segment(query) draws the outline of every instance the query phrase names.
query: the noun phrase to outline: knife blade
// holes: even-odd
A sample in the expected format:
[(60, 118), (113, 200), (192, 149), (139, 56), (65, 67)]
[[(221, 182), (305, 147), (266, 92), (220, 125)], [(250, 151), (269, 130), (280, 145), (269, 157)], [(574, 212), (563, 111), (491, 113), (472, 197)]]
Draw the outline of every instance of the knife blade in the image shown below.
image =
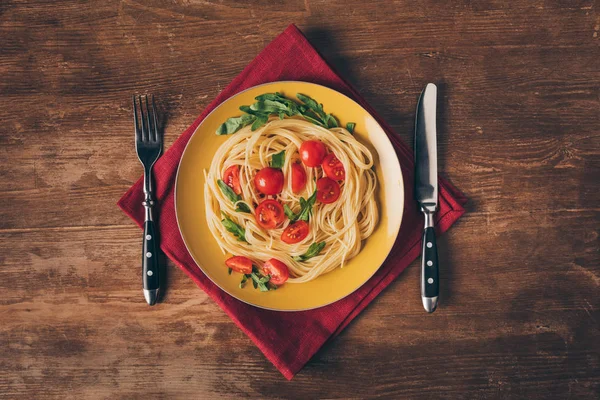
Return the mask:
[(425, 217), (425, 224), (423, 234), (421, 268), (421, 295), (424, 308), (429, 313), (434, 312), (438, 304), (439, 290), (439, 272), (436, 239), (434, 229), (434, 215), (437, 210), (438, 203), (437, 152), (437, 133), (436, 124), (437, 102), (437, 88), (435, 84), (429, 83), (422, 92), (418, 102), (416, 114), (414, 147), (415, 161), (415, 197)]

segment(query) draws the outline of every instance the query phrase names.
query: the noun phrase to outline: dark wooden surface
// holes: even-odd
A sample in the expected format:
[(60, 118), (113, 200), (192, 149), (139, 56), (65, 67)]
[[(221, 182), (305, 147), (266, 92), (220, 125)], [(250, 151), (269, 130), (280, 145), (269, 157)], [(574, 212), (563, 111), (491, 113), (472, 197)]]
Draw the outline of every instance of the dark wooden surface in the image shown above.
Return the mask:
[[(222, 398), (252, 397), (317, 398), (557, 398), (590, 399), (600, 397), (600, 285), (599, 230), (600, 220), (600, 4), (591, 0), (535, 1), (264, 1), (5, 1), (0, 5), (0, 397), (9, 399)], [(140, 290), (140, 231), (114, 204), (142, 171), (132, 148), (130, 94), (150, 90), (162, 100), (167, 115), (166, 138), (168, 146), (269, 41), (294, 21), (311, 41), (393, 126), (410, 143), (416, 99), (425, 82), (439, 82), (443, 96), (439, 143), (441, 171), (471, 198), (466, 215), (441, 240), (442, 307), (433, 315), (425, 315), (420, 302), (416, 262), (334, 341), (326, 345), (293, 381), (287, 382), (222, 311), (179, 270), (169, 263), (166, 298), (153, 309), (144, 304)]]

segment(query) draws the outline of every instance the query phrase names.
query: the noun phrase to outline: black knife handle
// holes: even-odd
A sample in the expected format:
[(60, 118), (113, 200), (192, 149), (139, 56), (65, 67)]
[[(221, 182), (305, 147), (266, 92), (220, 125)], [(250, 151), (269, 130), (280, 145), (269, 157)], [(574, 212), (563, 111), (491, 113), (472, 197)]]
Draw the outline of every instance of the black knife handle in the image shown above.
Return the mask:
[(422, 259), (422, 279), (421, 277), (422, 296), (430, 298), (437, 297), (439, 296), (439, 277), (438, 258), (435, 232), (433, 227), (426, 227), (423, 234)]
[(152, 220), (146, 220), (144, 224), (143, 252), (142, 259), (143, 275), (142, 273), (143, 285), (143, 289), (148, 290), (152, 290), (159, 289), (159, 281), (158, 254), (159, 248), (157, 239), (155, 222)]

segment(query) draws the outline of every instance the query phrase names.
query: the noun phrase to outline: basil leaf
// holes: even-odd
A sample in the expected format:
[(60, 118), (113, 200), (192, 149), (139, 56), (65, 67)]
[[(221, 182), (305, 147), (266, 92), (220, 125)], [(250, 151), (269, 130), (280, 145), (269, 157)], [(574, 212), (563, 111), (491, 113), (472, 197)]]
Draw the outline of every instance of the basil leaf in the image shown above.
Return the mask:
[(294, 260), (299, 262), (308, 260), (309, 259), (316, 256), (322, 251), (326, 244), (325, 241), (321, 241), (323, 242), (313, 243), (310, 245), (308, 250), (303, 254), (302, 255), (293, 257)]
[(248, 276), (244, 274), (241, 279), (241, 281), (239, 285), (239, 288), (244, 288), (244, 287), (246, 283), (248, 278), (246, 277)]
[(228, 268), (228, 274), (231, 275), (232, 273), (232, 268)]
[(285, 150), (282, 150), (282, 151), (278, 153), (273, 155), (271, 159), (271, 167), (273, 168), (277, 168), (282, 169), (284, 165), (285, 159)]
[(293, 222), (297, 219), (297, 215), (289, 208), (287, 204), (283, 204), (285, 205), (283, 206), (285, 215), (289, 218), (291, 222)]
[(256, 118), (253, 124), (252, 125), (251, 130), (254, 131), (261, 127), (262, 126), (267, 123), (269, 116), (266, 114), (258, 114), (254, 117)]
[(256, 281), (252, 280), (253, 285), (255, 289), (259, 286), (258, 285)]
[(256, 116), (247, 114), (237, 117), (233, 117), (228, 119), (221, 125), (217, 128), (216, 133), (218, 135), (230, 134), (234, 133), (251, 123), (255, 120)]
[(251, 211), (249, 207), (246, 203), (240, 201), (240, 202), (237, 203), (237, 207), (234, 211), (246, 213), (251, 213)]
[(221, 221), (224, 226), (226, 230), (233, 234), (237, 237), (239, 241), (243, 241), (247, 242), (245, 236), (245, 230), (239, 225), (230, 219), (227, 215), (223, 213), (224, 219), (222, 220)]
[(351, 134), (355, 131), (354, 130), (356, 124), (353, 122), (350, 122), (346, 124), (346, 128)]
[(335, 117), (331, 114), (327, 114), (327, 115), (326, 119), (328, 128), (338, 127), (339, 125)]
[(217, 183), (222, 192), (231, 202), (235, 203), (240, 200), (240, 196), (236, 194), (230, 186), (229, 186), (223, 181), (219, 179)]
[(280, 111), (278, 114), (280, 120), (283, 120), (285, 116), (285, 113)]

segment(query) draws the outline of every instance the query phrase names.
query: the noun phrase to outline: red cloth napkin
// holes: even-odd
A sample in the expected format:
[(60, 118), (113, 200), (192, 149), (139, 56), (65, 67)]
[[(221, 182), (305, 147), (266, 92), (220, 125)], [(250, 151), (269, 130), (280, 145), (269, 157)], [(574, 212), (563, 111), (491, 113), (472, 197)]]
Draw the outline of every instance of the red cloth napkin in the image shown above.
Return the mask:
[[(154, 167), (155, 179), (155, 194), (158, 200), (161, 247), (165, 254), (189, 275), (230, 317), (250, 338), (287, 379), (291, 379), (308, 361), (324, 343), (338, 334), (391, 282), (419, 255), (423, 221), (413, 196), (413, 156), (411, 151), (350, 85), (336, 74), (294, 25), (290, 26), (265, 48), (217, 97), (159, 160)], [(299, 312), (276, 312), (253, 307), (237, 300), (221, 290), (203, 274), (187, 251), (178, 229), (174, 207), (174, 185), (178, 164), (183, 151), (192, 134), (206, 115), (226, 99), (243, 90), (256, 85), (281, 80), (292, 80), (312, 82), (330, 87), (353, 98), (372, 114), (380, 123), (390, 138), (398, 153), (405, 183), (405, 207), (402, 225), (396, 244), (385, 263), (369, 281), (353, 294), (331, 305), (314, 310)], [(440, 179), (440, 208), (437, 214), (437, 233), (445, 232), (464, 212), (462, 205), (467, 200), (445, 180)], [(142, 184), (141, 177), (123, 196), (118, 203), (119, 207), (141, 227), (144, 219)]]

